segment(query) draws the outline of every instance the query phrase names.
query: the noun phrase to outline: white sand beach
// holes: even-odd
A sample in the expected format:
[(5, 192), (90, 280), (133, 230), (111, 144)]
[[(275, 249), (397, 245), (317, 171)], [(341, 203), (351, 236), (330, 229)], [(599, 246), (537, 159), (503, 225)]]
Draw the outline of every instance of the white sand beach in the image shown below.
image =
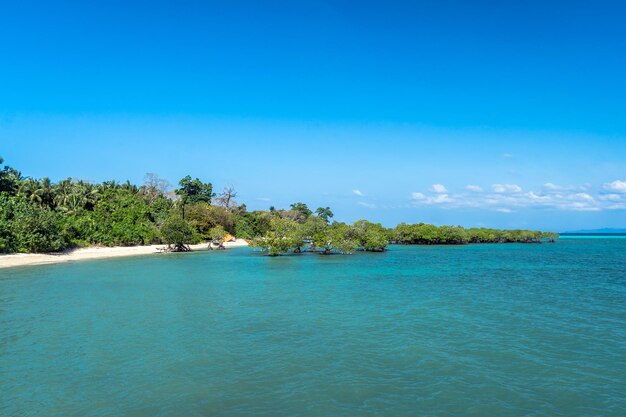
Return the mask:
[[(162, 244), (158, 245), (121, 247), (93, 247), (76, 249), (58, 253), (36, 254), (12, 254), (0, 255), (0, 268), (59, 263), (74, 261), (94, 259), (101, 259), (131, 256), (157, 254), (167, 254), (161, 251), (166, 245)], [(243, 239), (236, 239), (235, 241), (223, 243), (226, 248), (248, 246), (248, 242)], [(190, 245), (192, 251), (207, 250), (207, 242), (202, 244)]]

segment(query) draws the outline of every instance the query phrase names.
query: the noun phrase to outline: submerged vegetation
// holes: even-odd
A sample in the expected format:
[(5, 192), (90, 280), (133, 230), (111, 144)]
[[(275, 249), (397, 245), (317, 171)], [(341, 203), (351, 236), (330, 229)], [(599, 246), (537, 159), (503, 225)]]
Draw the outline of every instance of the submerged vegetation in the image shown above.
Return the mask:
[(227, 187), (220, 193), (214, 193), (212, 184), (187, 176), (180, 180), (178, 188), (172, 191), (168, 183), (154, 174), (147, 174), (143, 186), (112, 181), (95, 184), (69, 178), (53, 184), (48, 178), (40, 179), (25, 177), (17, 170), (3, 164), (0, 157), (0, 252), (50, 252), (89, 245), (124, 246), (161, 243), (167, 244), (170, 251), (187, 251), (190, 243), (209, 242), (221, 248), (226, 234), (250, 240), (254, 246), (272, 256), (307, 251), (328, 254), (336, 253), (349, 254), (356, 251), (383, 252), (389, 243), (408, 244), (450, 244), (519, 242), (530, 243), (556, 239), (559, 234), (525, 230), (467, 229), (457, 226), (435, 226), (427, 224), (401, 224), (392, 229), (364, 220), (349, 224), (333, 221), (334, 214), (329, 207), (320, 207), (313, 211), (304, 203), (298, 202), (291, 205), (289, 209), (276, 209), (248, 211), (245, 204), (236, 202), (237, 194), (233, 187)]

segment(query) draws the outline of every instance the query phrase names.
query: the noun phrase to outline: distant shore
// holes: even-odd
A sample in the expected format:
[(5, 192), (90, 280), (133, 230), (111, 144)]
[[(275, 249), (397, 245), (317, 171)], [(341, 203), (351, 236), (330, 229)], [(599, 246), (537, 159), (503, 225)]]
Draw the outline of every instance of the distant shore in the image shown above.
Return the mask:
[[(159, 254), (166, 245), (161, 244), (157, 245), (138, 246), (118, 247), (94, 247), (74, 249), (58, 253), (37, 254), (33, 253), (6, 254), (0, 255), (0, 269), (5, 268), (24, 266), (50, 264), (93, 259), (104, 259), (120, 257), (155, 254)], [(248, 246), (248, 242), (243, 239), (236, 239), (235, 241), (223, 243), (226, 248)], [(192, 251), (207, 250), (207, 242), (202, 244), (190, 245)]]

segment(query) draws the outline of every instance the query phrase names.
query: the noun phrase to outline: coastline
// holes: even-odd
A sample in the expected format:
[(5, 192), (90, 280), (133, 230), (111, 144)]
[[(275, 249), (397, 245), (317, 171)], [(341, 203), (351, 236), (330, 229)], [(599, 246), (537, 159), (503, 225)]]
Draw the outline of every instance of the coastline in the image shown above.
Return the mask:
[[(30, 253), (4, 254), (0, 255), (0, 269), (15, 267), (61, 263), (73, 261), (100, 259), (156, 254), (160, 254), (165, 245), (160, 244), (158, 245), (135, 246), (119, 247), (92, 247), (75, 249), (58, 253)], [(237, 239), (232, 242), (225, 242), (224, 246), (228, 248), (248, 246), (248, 242), (243, 239)], [(190, 245), (192, 251), (206, 250), (208, 243), (200, 243), (202, 244)]]

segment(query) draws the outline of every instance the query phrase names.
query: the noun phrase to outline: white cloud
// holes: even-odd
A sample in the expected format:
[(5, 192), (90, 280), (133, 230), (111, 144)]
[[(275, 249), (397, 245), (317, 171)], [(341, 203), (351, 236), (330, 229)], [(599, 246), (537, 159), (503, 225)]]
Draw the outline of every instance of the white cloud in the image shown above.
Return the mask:
[(255, 199), (259, 201), (268, 202), (272, 200), (268, 197), (258, 197)]
[(589, 188), (588, 184), (585, 186), (573, 187), (575, 186), (565, 186), (549, 182), (547, 182), (543, 185), (543, 189), (547, 191), (548, 192), (571, 191), (578, 190), (584, 191), (588, 189)]
[(480, 186), (474, 185), (467, 185), (465, 188), (467, 191), (480, 193), (484, 191)]
[(433, 196), (427, 196), (422, 193), (418, 192), (414, 192), (412, 195), (412, 199), (417, 202), (422, 204), (433, 205), (451, 203), (454, 201), (448, 194), (437, 194)]
[(622, 198), (623, 197), (618, 194), (606, 194), (604, 195), (597, 196), (599, 197), (597, 198), (603, 201), (621, 201)]
[(431, 191), (442, 194), (448, 192), (446, 188), (443, 184), (433, 184), (431, 188)]
[(614, 182), (604, 184), (603, 188), (608, 191), (611, 191), (621, 193), (626, 193), (626, 181), (618, 180), (612, 181)]
[(560, 186), (550, 182), (548, 182), (544, 184), (543, 187), (548, 190), (555, 191), (563, 189), (564, 188)]
[(452, 198), (451, 198), (446, 194), (439, 194), (433, 198), (431, 198), (431, 204), (435, 204), (450, 203), (454, 201)]
[(505, 153), (500, 156), (503, 158), (511, 158), (514, 156), (510, 153)]
[(496, 211), (504, 213), (511, 213), (512, 211), (511, 209), (505, 208), (497, 208)]
[(493, 184), (492, 187), (493, 191), (497, 193), (519, 193), (523, 191), (521, 187), (515, 184)]
[[(451, 194), (433, 192), (425, 194), (421, 192), (414, 192), (411, 196), (413, 205), (436, 205), (443, 208), (474, 208), (495, 210), (501, 212), (511, 212), (521, 208), (574, 211), (626, 210), (626, 193), (597, 193), (580, 191), (580, 187), (563, 187), (559, 186), (549, 187), (541, 186), (540, 190), (524, 192), (520, 186), (513, 184), (493, 184), (492, 191)], [(472, 191), (476, 188), (465, 186), (466, 190)]]
[(362, 202), (358, 202), (357, 204), (364, 207), (373, 209), (377, 207), (376, 205), (372, 203)]
[(359, 190), (357, 189), (356, 189), (352, 190), (352, 192), (353, 194), (361, 197), (365, 196), (365, 194)]
[(573, 195), (573, 197), (579, 200), (586, 201), (594, 201), (594, 198), (590, 195), (586, 193), (577, 193)]
[(530, 191), (532, 192), (527, 193), (526, 195), (530, 201), (541, 203), (539, 202), (546, 202), (550, 201), (551, 197), (547, 195), (535, 194), (537, 193)]

